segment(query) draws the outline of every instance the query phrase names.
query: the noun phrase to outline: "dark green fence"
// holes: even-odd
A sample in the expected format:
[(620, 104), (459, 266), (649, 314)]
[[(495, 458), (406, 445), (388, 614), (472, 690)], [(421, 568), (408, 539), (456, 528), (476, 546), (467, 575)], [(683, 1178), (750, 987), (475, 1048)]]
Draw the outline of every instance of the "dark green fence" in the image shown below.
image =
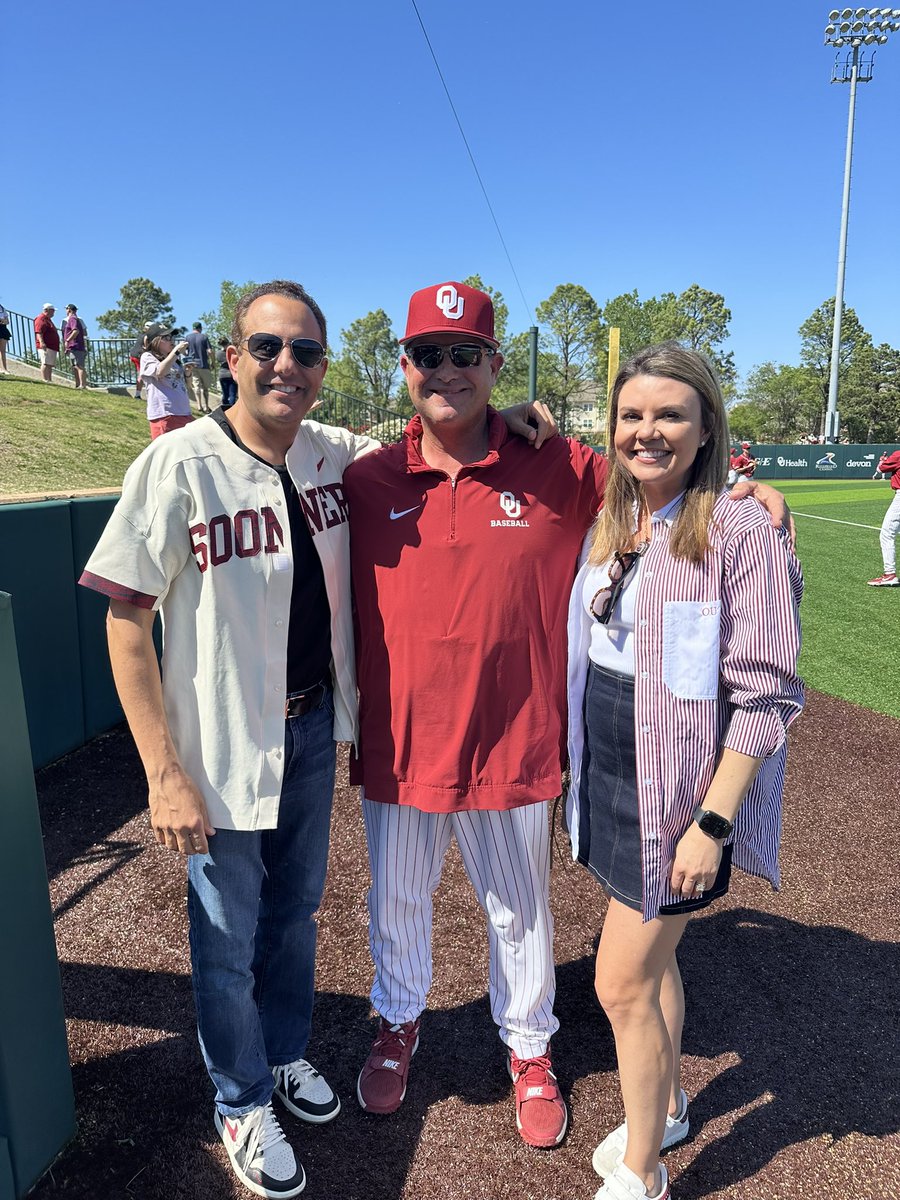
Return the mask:
[(16, 621), (18, 652), (34, 767), (39, 768), (74, 749), (123, 719), (113, 683), (105, 641), (106, 598), (77, 586), (77, 580), (108, 519), (117, 496), (0, 505), (0, 590), (11, 594)]

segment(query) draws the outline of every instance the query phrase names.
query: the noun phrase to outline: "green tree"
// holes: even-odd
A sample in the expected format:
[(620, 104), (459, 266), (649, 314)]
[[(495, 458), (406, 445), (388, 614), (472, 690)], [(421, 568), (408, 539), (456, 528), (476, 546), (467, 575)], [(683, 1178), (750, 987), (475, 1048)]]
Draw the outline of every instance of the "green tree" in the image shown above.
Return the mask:
[(745, 439), (755, 442), (763, 442), (782, 439), (770, 439), (765, 432), (767, 425), (767, 414), (765, 409), (758, 401), (745, 401), (735, 404), (728, 412), (729, 434), (732, 446), (736, 446), (738, 439)]
[[(528, 331), (524, 331), (509, 338), (503, 349), (504, 363), (491, 396), (491, 403), (497, 410), (527, 401), (529, 389), (530, 357), (530, 336)], [(555, 390), (557, 362), (555, 356), (541, 349), (539, 344), (537, 370), (537, 395), (539, 399), (547, 399)]]
[(580, 285), (569, 283), (557, 286), (548, 298), (539, 305), (536, 311), (538, 321), (544, 328), (541, 338), (542, 349), (551, 356), (550, 387), (548, 393), (539, 393), (545, 399), (561, 402), (563, 411), (570, 397), (586, 383), (594, 379), (596, 371), (596, 355), (600, 316), (599, 307), (588, 291)]
[(230, 280), (223, 280), (220, 285), (220, 301), (217, 309), (202, 313), (198, 319), (202, 322), (205, 332), (214, 346), (222, 336), (231, 340), (232, 325), (235, 309), (240, 298), (259, 285), (253, 281), (248, 281), (242, 284), (238, 284)]
[[(816, 432), (821, 408), (821, 398), (814, 373), (808, 366), (793, 366), (768, 362), (755, 367), (748, 376), (743, 391), (743, 403), (730, 410), (729, 421), (738, 433), (757, 441), (791, 442), (801, 435)], [(735, 424), (736, 414), (748, 408), (759, 414), (759, 419), (752, 430)]]
[(495, 337), (502, 347), (505, 342), (507, 334), (508, 308), (501, 292), (484, 283), (479, 274), (473, 274), (460, 281), (466, 285), (486, 293), (491, 297), (494, 310), (494, 321)]
[(896, 441), (900, 436), (900, 352), (886, 343), (877, 347), (863, 344), (857, 347), (839, 394), (839, 408), (842, 433), (846, 433), (851, 441), (863, 443)]
[[(832, 297), (819, 306), (801, 326), (799, 330), (801, 341), (801, 361), (813, 371), (820, 387), (823, 412), (827, 404), (829, 388), (835, 302)], [(862, 325), (853, 309), (845, 305), (842, 310), (841, 335), (838, 358), (838, 380), (839, 392), (858, 351), (872, 345), (871, 337)]]
[(672, 315), (674, 329), (665, 336), (674, 337), (684, 345), (706, 355), (715, 366), (721, 383), (726, 394), (734, 389), (736, 374), (732, 352), (721, 350), (721, 344), (729, 337), (729, 326), (732, 314), (725, 304), (723, 296), (693, 284), (677, 297)]
[(121, 288), (118, 306), (97, 317), (97, 326), (116, 337), (129, 337), (139, 333), (147, 322), (155, 321), (174, 325), (175, 319), (170, 295), (148, 279), (139, 277), (128, 280)]
[[(636, 289), (607, 301), (601, 312), (601, 322), (598, 343), (598, 358), (605, 358), (609, 348), (609, 330), (614, 327), (620, 329), (620, 359), (624, 361), (634, 355), (639, 350), (661, 339), (659, 335), (662, 311), (665, 307), (666, 296), (661, 301), (653, 297), (642, 303)], [(674, 295), (668, 294), (673, 302)]]
[(392, 331), (390, 319), (384, 309), (378, 309), (356, 320), (346, 329), (341, 331), (342, 347), (341, 361), (347, 372), (348, 378), (355, 381), (356, 389), (354, 394), (384, 406), (388, 405), (398, 368), (399, 344)]

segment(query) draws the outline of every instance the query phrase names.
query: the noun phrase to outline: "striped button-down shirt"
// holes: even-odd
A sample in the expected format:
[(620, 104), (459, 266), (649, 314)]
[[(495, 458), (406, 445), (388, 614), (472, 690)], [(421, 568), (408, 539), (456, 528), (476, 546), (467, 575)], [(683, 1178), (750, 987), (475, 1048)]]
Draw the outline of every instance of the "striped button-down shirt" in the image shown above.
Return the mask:
[[(784, 533), (775, 530), (756, 500), (731, 501), (723, 492), (715, 507), (710, 549), (700, 565), (672, 557), (670, 547), (672, 516), (654, 525), (652, 540), (644, 556), (635, 611), (635, 725), (638, 799), (641, 831), (644, 920), (654, 919), (660, 907), (683, 899), (669, 888), (669, 876), (677, 843), (707, 793), (723, 747), (764, 760), (736, 819), (732, 836), (734, 864), (779, 886), (778, 850), (788, 723), (803, 709), (803, 686), (796, 669), (800, 643), (799, 604), (802, 592), (802, 572)], [(569, 611), (569, 655), (568, 678), (570, 788), (567, 800), (567, 822), (577, 858), (581, 778), (584, 741), (583, 710), (592, 617), (585, 611), (582, 592), (586, 563), (575, 580)]]

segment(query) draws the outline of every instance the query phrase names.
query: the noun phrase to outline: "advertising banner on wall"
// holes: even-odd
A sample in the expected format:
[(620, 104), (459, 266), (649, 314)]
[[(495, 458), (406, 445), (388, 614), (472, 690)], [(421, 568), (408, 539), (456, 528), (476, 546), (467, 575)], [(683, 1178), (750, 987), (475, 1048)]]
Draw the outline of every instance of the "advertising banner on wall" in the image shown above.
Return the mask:
[(876, 471), (877, 463), (881, 457), (898, 447), (888, 444), (866, 445), (800, 445), (778, 444), (774, 445), (752, 445), (749, 452), (757, 459), (756, 478), (771, 479), (816, 478), (871, 479)]

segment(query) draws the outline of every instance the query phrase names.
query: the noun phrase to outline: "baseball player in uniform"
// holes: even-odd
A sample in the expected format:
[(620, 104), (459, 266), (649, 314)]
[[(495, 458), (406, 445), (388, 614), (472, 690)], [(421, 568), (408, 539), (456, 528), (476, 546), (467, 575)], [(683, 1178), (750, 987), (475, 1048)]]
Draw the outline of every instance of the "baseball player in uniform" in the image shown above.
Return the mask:
[[(351, 558), (357, 622), (357, 666), (360, 694), (360, 744), (350, 780), (360, 784), (372, 879), (369, 895), (370, 943), (375, 969), (371, 998), (379, 1028), (356, 1084), (359, 1103), (371, 1113), (393, 1113), (403, 1101), (431, 979), (432, 897), (440, 878), (444, 853), (455, 836), (466, 870), (488, 919), (490, 1008), (507, 1051), (520, 1135), (531, 1146), (555, 1147), (566, 1133), (567, 1111), (553, 1068), (549, 1042), (559, 1025), (554, 1015), (553, 924), (548, 902), (549, 863), (548, 802), (560, 794), (565, 732), (566, 612), (582, 540), (601, 502), (607, 460), (571, 439), (552, 438), (535, 460), (522, 440), (510, 437), (488, 401), (503, 360), (495, 337), (491, 297), (455, 281), (422, 289), (411, 297), (401, 364), (416, 413), (401, 442), (354, 462), (344, 478), (351, 514)], [(745, 483), (735, 498), (754, 492), (780, 524), (789, 514), (775, 489)]]
[(532, 1146), (554, 1147), (565, 1134), (568, 1114), (553, 1071), (549, 1042), (555, 1030), (552, 919), (548, 902), (549, 851), (547, 802), (559, 795), (564, 708), (566, 607), (579, 549), (602, 495), (606, 460), (573, 440), (551, 438), (536, 461), (524, 441), (511, 437), (487, 401), (503, 361), (496, 342), (490, 297), (454, 281), (417, 291), (410, 303), (401, 364), (416, 413), (401, 441), (351, 465), (344, 482), (352, 514), (351, 556), (356, 606), (361, 743), (350, 779), (361, 784), (371, 870), (370, 943), (376, 969), (371, 1000), (380, 1018), (378, 1033), (358, 1081), (358, 1100), (369, 1112), (390, 1113), (401, 1104), (431, 980), (431, 900), (449, 842), (454, 836), (488, 922), (491, 1011), (508, 1051), (520, 1134)]
[[(304, 1187), (305, 1174), (274, 1113), (272, 1095), (304, 1121), (325, 1122), (337, 1115), (341, 1104), (327, 1083), (304, 1058), (312, 1013), (316, 927), (314, 917), (324, 886), (335, 766), (335, 740), (356, 737), (356, 691), (349, 596), (348, 523), (341, 476), (348, 464), (379, 445), (371, 439), (305, 420), (325, 373), (326, 325), (319, 307), (298, 284), (278, 281), (257, 288), (238, 303), (228, 361), (240, 389), (237, 404), (152, 443), (127, 470), (121, 498), (80, 582), (110, 596), (109, 646), (117, 688), (147, 774), (152, 825), (159, 843), (187, 857), (192, 974), (201, 1047), (216, 1092), (215, 1119), (236, 1174), (254, 1194), (269, 1197), (293, 1197)], [(162, 683), (150, 633), (158, 609), (164, 626)]]
[(878, 471), (889, 477), (892, 490), (892, 500), (885, 514), (880, 532), (880, 543), (882, 552), (884, 569), (882, 575), (869, 581), (869, 586), (890, 587), (900, 586), (896, 571), (896, 540), (900, 532), (900, 448), (879, 459)]

